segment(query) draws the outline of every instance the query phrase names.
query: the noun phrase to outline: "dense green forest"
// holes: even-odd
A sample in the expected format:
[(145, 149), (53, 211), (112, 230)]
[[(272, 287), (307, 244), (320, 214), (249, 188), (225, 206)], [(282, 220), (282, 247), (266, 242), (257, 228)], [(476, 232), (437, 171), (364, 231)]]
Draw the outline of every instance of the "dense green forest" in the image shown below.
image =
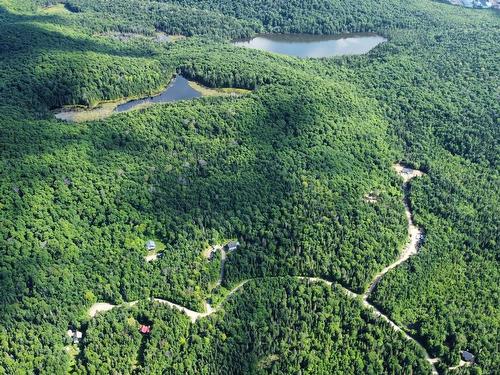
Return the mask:
[[(427, 176), (412, 182), (409, 194), (416, 222), (426, 233), (420, 253), (384, 276), (370, 300), (417, 339), (430, 353), (443, 359), (437, 368), (444, 373), (459, 361), (460, 350), (470, 349), (476, 356), (476, 364), (454, 372), (493, 374), (500, 366), (499, 181), (499, 16), (493, 11), (476, 11), (428, 1), (209, 1), (69, 0), (65, 2), (4, 0), (0, 2), (0, 373), (311, 373), (409, 373), (430, 373), (420, 346), (405, 339), (335, 287), (316, 285), (273, 276), (314, 276), (330, 280), (362, 293), (377, 272), (395, 260), (407, 237), (400, 181), (390, 166), (399, 159), (423, 170)], [(329, 59), (297, 59), (232, 46), (228, 41), (263, 31), (324, 34), (373, 30), (389, 39), (367, 55)], [(75, 125), (54, 119), (52, 111), (64, 105), (97, 106), (100, 102), (157, 93), (176, 72), (211, 87), (236, 87), (254, 90), (244, 97), (215, 97), (158, 106)], [(194, 324), (177, 311), (147, 301), (150, 297), (163, 298), (202, 312), (204, 299), (216, 299), (238, 282), (257, 277), (224, 303), (223, 310)], [(208, 262), (202, 255), (206, 247), (237, 238), (242, 246), (227, 258), (222, 286), (216, 287), (221, 259)], [(90, 320), (86, 312), (95, 301), (118, 303), (141, 300), (134, 309), (119, 308)], [(68, 326), (82, 329), (84, 336), (75, 359), (66, 352)], [(152, 238), (165, 246), (163, 258), (146, 263), (144, 243)], [(188, 36), (174, 43), (159, 43), (154, 38), (156, 31)], [(110, 32), (136, 33), (142, 36), (121, 41), (109, 36)], [(140, 336), (138, 323), (152, 325), (150, 336)], [(377, 191), (377, 204), (368, 204), (362, 197)]]

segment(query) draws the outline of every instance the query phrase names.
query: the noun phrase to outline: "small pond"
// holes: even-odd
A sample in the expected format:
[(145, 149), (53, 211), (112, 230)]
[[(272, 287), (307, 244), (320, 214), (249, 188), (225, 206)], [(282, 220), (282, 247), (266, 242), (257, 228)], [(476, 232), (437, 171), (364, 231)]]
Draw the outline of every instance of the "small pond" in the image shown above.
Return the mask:
[(348, 55), (354, 55), (365, 54), (379, 44), (386, 41), (386, 39), (376, 34), (370, 33), (353, 33), (349, 34), (327, 35), (291, 34), (262, 34), (250, 39), (233, 41), (234, 45), (297, 57), (318, 58), (330, 57)]
[(196, 98), (203, 96), (200, 92), (194, 89), (189, 85), (189, 81), (185, 78), (179, 75), (178, 75), (162, 93), (156, 96), (134, 100), (121, 104), (116, 107), (115, 112), (122, 112), (130, 110), (138, 106), (153, 103), (163, 103)]

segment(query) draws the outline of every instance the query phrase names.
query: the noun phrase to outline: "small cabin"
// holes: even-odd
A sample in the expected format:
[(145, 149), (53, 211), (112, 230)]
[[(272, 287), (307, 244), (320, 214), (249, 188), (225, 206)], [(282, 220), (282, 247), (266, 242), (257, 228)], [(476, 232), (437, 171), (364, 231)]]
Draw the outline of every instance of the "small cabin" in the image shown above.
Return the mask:
[(236, 241), (232, 241), (227, 244), (227, 249), (230, 253), (231, 252), (237, 249), (240, 245), (240, 243)]
[(151, 331), (151, 327), (147, 325), (141, 325), (139, 331), (141, 332), (139, 333), (145, 334), (149, 334)]
[(465, 362), (473, 362), (475, 358), (475, 356), (471, 353), (468, 351), (463, 351), (461, 352), (462, 358)]
[(146, 249), (149, 251), (155, 250), (156, 249), (156, 245), (154, 241), (152, 240), (148, 240), (146, 243)]
[(72, 340), (73, 344), (78, 344), (80, 340), (83, 336), (82, 332), (77, 330), (73, 331), (70, 328), (67, 332), (67, 334)]
[(402, 172), (404, 174), (410, 174), (414, 171), (411, 168), (407, 167), (403, 167)]

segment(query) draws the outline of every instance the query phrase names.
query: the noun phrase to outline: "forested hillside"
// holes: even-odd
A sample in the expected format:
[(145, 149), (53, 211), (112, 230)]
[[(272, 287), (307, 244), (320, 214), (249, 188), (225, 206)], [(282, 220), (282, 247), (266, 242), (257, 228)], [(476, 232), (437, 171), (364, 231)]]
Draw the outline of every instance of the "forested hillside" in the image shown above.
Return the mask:
[[(65, 2), (0, 0), (0, 374), (129, 373), (197, 373), (422, 374), (431, 372), (422, 347), (442, 361), (436, 366), (441, 373), (493, 374), (500, 366), (499, 182), (499, 14), (453, 7), (430, 1), (209, 1), (69, 0)], [(364, 56), (323, 59), (299, 59), (235, 47), (228, 41), (262, 32), (333, 34), (346, 31), (375, 31), (389, 40)], [(166, 86), (176, 72), (211, 87), (234, 87), (252, 90), (248, 95), (206, 98), (162, 105), (78, 124), (56, 121), (52, 111), (63, 106), (95, 107), (106, 101), (153, 95)], [(291, 276), (322, 277), (362, 294), (377, 273), (396, 259), (407, 239), (401, 182), (390, 166), (401, 160), (425, 172), (407, 191), (416, 224), (426, 233), (419, 253), (384, 276), (369, 300), (423, 345), (408, 340), (336, 286), (330, 287), (299, 281)], [(220, 311), (193, 324), (178, 311), (147, 301), (152, 297), (165, 299), (202, 312), (205, 299), (219, 301), (235, 284), (253, 278), (224, 302)], [(235, 238), (242, 245), (225, 259), (222, 286), (217, 285), (222, 259), (207, 260), (202, 254), (210, 245), (222, 245)], [(90, 320), (87, 311), (94, 302), (120, 303), (139, 300), (134, 308), (117, 308)], [(162, 246), (162, 258), (146, 263), (145, 242), (151, 238)], [(463, 349), (476, 354), (475, 365), (454, 370)], [(79, 328), (84, 336), (78, 346), (70, 345), (67, 328)], [(158, 42), (157, 32), (188, 37), (174, 42)], [(113, 39), (112, 33), (135, 33), (136, 38)], [(139, 323), (153, 327), (150, 336), (138, 332)], [(376, 204), (368, 203), (365, 197), (376, 194)]]
[[(293, 373), (315, 374), (404, 373), (425, 373), (430, 370), (417, 346), (406, 343), (386, 325), (375, 319), (355, 301), (347, 298), (341, 290), (304, 282), (298, 282), (290, 277), (251, 282), (245, 286), (245, 291), (234, 297), (221, 313), (196, 325), (189, 324), (188, 319), (159, 304), (144, 303), (133, 309), (118, 309), (92, 321), (88, 328), (84, 355), (76, 367), (76, 373), (111, 373), (114, 369), (126, 374), (133, 364), (141, 368), (138, 373), (189, 374), (211, 373), (220, 374), (253, 373), (288, 374)], [(140, 323), (148, 323), (152, 329), (151, 336), (141, 337), (137, 328)], [(115, 357), (114, 362), (108, 362), (110, 353), (120, 353), (128, 362)], [(143, 354), (136, 356), (141, 349)]]

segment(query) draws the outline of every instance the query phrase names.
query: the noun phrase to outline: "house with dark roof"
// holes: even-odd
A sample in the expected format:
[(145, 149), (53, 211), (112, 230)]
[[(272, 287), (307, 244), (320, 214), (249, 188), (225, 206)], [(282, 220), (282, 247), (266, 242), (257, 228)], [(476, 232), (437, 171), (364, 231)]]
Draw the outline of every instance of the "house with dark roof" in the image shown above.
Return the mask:
[(468, 351), (463, 351), (461, 352), (462, 358), (465, 362), (473, 362), (475, 358), (475, 356), (471, 353)]

